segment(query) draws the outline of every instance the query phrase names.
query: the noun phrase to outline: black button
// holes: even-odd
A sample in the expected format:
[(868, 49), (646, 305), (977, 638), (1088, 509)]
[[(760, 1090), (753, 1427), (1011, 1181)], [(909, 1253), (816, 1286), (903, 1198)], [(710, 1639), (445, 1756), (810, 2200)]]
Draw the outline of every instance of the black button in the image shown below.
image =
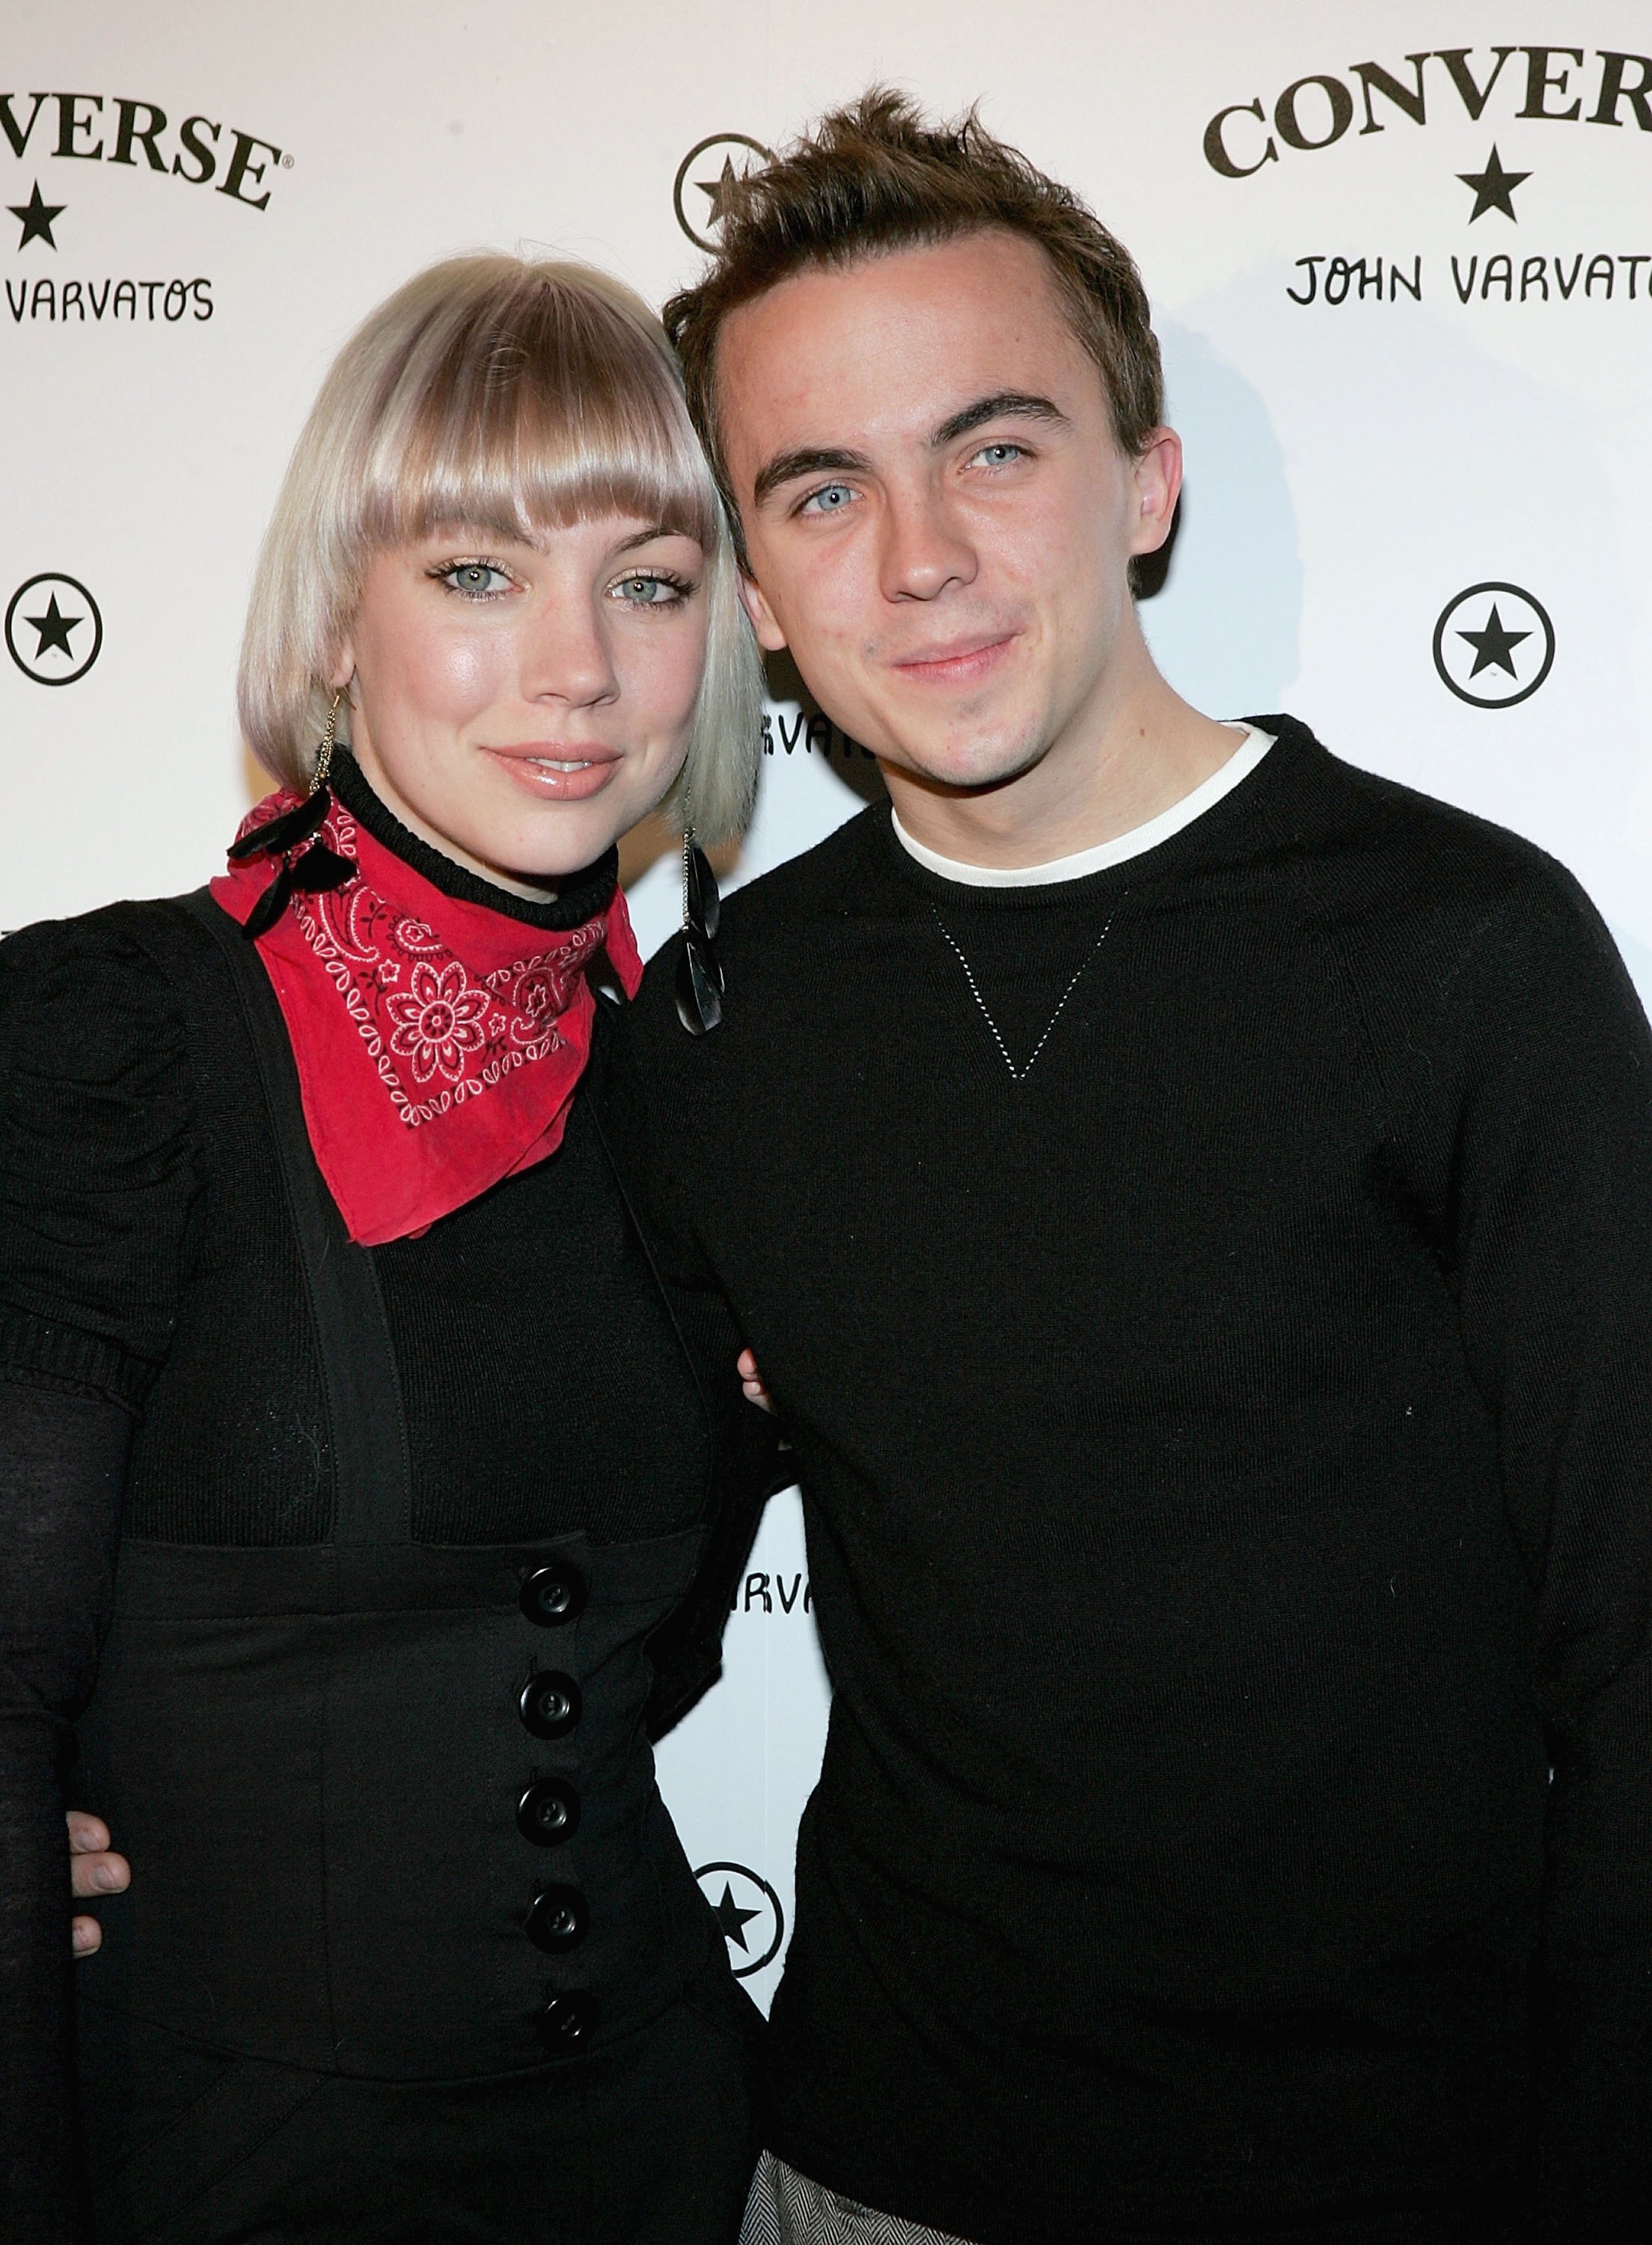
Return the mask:
[(527, 1729), (537, 1738), (552, 1740), (566, 1735), (578, 1725), (582, 1709), (582, 1696), (575, 1679), (561, 1672), (545, 1671), (531, 1677), (522, 1689), (519, 1698), (520, 1719)]
[(597, 2025), (599, 2009), (595, 1997), (585, 1991), (572, 1991), (552, 1995), (537, 2020), (537, 2031), (544, 2046), (553, 2052), (571, 2050), (588, 2038)]
[(525, 1790), (517, 1807), (517, 1821), (523, 1835), (538, 1846), (560, 1845), (572, 1837), (579, 1823), (579, 1798), (572, 1787), (554, 1778), (544, 1778)]
[(539, 1949), (552, 1954), (576, 1948), (585, 1939), (589, 1922), (588, 1906), (581, 1891), (569, 1885), (554, 1885), (538, 1894), (527, 1917), (525, 1930), (529, 1939)]
[(586, 1581), (577, 1570), (562, 1561), (538, 1567), (523, 1582), (519, 1594), (520, 1609), (528, 1620), (541, 1627), (559, 1626), (575, 1621), (584, 1607), (587, 1597)]

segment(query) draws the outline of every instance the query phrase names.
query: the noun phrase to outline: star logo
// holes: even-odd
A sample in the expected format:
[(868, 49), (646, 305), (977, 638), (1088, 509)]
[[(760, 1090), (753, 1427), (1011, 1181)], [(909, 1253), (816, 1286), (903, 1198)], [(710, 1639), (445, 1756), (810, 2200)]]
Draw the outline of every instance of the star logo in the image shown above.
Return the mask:
[(17, 247), (20, 251), (34, 240), (40, 240), (55, 251), (57, 246), (52, 231), (53, 222), (63, 214), (65, 206), (50, 206), (44, 201), (37, 180), (28, 202), (24, 205), (8, 207), (12, 215), (21, 220), (21, 232)]
[(68, 685), (85, 676), (99, 656), (103, 640), (103, 625), (97, 602), (83, 584), (60, 573), (43, 573), (29, 579), (14, 593), (5, 613), (4, 636), (7, 648), (17, 666), (35, 682), (53, 686)]
[(674, 207), (680, 227), (697, 247), (714, 253), (718, 245), (716, 232), (728, 214), (731, 192), (753, 171), (773, 160), (772, 151), (742, 133), (715, 134), (694, 145), (679, 167), (674, 187)]
[(1504, 170), (1495, 144), (1482, 172), (1456, 175), (1474, 191), (1475, 201), (1468, 223), (1473, 223), (1486, 212), (1494, 209), (1518, 223), (1513, 203), (1513, 190), (1533, 175), (1529, 173), (1513, 173)]
[(1471, 681), (1493, 664), (1513, 680), (1519, 677), (1512, 655), (1514, 648), (1533, 634), (1528, 631), (1509, 631), (1501, 621), (1497, 606), (1493, 601), (1485, 628), (1478, 633), (1459, 628), (1457, 636), (1467, 641), (1475, 650), (1475, 659), (1470, 674)]
[(705, 1865), (694, 1873), (730, 1951), (730, 1963), (736, 1978), (747, 1978), (763, 1970), (779, 1955), (784, 1934), (784, 1913), (775, 1889), (758, 1874), (738, 1863), (720, 1862)]
[(739, 1948), (742, 1953), (749, 1954), (749, 1946), (743, 1928), (762, 1913), (755, 1909), (741, 1909), (735, 1899), (729, 1880), (725, 1876), (721, 1898), (713, 1910), (727, 1942)]
[(710, 204), (708, 225), (720, 224), (726, 213), (730, 191), (736, 187), (738, 180), (730, 155), (725, 154), (721, 173), (714, 181), (695, 181), (698, 190), (707, 196)]
[(1526, 700), (1543, 684), (1552, 668), (1556, 647), (1549, 615), (1534, 596), (1510, 582), (1489, 581), (1469, 587), (1449, 601), (1436, 622), (1433, 641), (1433, 661), (1443, 683), (1460, 699), (1479, 709), (1506, 709)]

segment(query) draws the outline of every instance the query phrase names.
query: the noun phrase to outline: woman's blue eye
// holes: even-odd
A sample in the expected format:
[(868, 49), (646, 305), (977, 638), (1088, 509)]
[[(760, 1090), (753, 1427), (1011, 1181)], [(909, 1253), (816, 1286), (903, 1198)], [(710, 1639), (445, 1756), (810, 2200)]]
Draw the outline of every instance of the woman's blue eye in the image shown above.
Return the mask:
[(683, 597), (686, 588), (674, 580), (656, 574), (638, 574), (620, 580), (615, 589), (624, 602), (641, 606), (663, 606), (671, 604)]
[(804, 512), (813, 511), (822, 513), (842, 511), (853, 496), (848, 487), (839, 485), (823, 487), (809, 495), (799, 512)]
[(442, 573), (442, 580), (461, 594), (471, 598), (487, 598), (509, 587), (510, 580), (504, 573), (493, 565), (478, 562), (454, 566)]

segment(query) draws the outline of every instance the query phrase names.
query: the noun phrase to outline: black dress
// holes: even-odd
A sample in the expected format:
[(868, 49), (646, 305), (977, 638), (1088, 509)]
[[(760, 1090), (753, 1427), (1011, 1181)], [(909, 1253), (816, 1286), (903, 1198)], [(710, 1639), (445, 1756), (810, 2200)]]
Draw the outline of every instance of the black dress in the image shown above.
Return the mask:
[[(769, 1436), (737, 1398), (732, 1330), (667, 1306), (606, 1156), (595, 1102), (582, 1088), (559, 1153), (411, 1238), (369, 1251), (351, 1245), (308, 1151), (284, 1026), (254, 952), (204, 894), (26, 929), (0, 948), (0, 1991), (5, 2079), (3, 2232), (14, 2245), (70, 2235), (75, 2220), (64, 2076), (77, 2045), (80, 2182), (100, 2239), (477, 2239), (518, 2245), (708, 2245), (733, 2235), (755, 2148), (751, 2091), (756, 2025), (655, 1787), (649, 1737), (705, 1684)], [(135, 1869), (130, 1896), (103, 1905), (104, 1948), (68, 1978), (60, 1783), (108, 1820)], [(574, 926), (606, 901), (612, 858), (545, 906), (520, 903), (450, 865), (399, 827), (348, 765), (341, 781), (354, 815), (440, 888), (542, 926)]]

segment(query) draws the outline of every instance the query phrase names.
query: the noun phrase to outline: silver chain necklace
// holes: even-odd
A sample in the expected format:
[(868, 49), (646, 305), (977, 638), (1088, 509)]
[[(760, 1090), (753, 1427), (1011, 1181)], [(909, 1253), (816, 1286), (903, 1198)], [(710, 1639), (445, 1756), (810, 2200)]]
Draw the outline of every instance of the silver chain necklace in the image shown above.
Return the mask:
[(931, 911), (938, 928), (961, 966), (972, 994), (1012, 1078), (1018, 1084), (1026, 1080), (1075, 988), (1110, 932), (1111, 917), (1105, 924), (1093, 946), (1071, 979), (1024, 1067), (1018, 1069), (980, 991), (968, 959), (941, 919), (938, 911), (931, 902)]

